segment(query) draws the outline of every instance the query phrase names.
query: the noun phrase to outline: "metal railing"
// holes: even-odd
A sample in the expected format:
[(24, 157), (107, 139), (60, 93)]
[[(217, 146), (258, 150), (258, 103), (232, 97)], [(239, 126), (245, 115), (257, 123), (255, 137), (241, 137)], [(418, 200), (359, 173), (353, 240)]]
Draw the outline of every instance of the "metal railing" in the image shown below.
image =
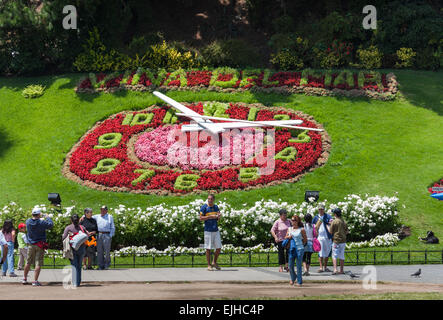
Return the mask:
[[(345, 265), (363, 265), (416, 264), (443, 264), (443, 250), (366, 250), (355, 250), (345, 251)], [(124, 256), (115, 256), (111, 257), (111, 267), (115, 268), (124, 267), (201, 267), (207, 265), (205, 254), (190, 253), (188, 254), (159, 254), (155, 255), (131, 254)], [(273, 252), (263, 253), (250, 252), (246, 253), (221, 253), (218, 260), (219, 265), (227, 267), (241, 266), (254, 267), (252, 266), (270, 267), (278, 265), (278, 260), (277, 253)], [(52, 268), (60, 268), (69, 264), (69, 261), (59, 256), (46, 256), (43, 267)], [(313, 266), (318, 265), (318, 253), (312, 253), (311, 262)]]

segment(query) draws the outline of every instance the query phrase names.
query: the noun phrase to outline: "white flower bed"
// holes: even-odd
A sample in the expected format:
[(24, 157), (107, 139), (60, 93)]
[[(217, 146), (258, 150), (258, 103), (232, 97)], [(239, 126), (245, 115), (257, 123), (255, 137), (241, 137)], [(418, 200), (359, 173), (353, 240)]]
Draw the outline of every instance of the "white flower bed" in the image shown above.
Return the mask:
[[(162, 251), (179, 250), (198, 250), (199, 245), (203, 243), (203, 224), (199, 219), (199, 210), (204, 201), (199, 198), (186, 205), (176, 206), (162, 204), (144, 208), (128, 208), (124, 205), (120, 205), (116, 208), (110, 208), (109, 212), (114, 218), (116, 229), (114, 243), (125, 247), (166, 248)], [(278, 211), (282, 208), (286, 209), (290, 215), (297, 214), (302, 218), (308, 213), (314, 216), (317, 212), (317, 204), (304, 202), (300, 204), (263, 199), (257, 202), (251, 207), (247, 207), (245, 203), (238, 208), (224, 201), (217, 202), (222, 215), (219, 225), (223, 243), (233, 245), (232, 247), (226, 246), (225, 250), (241, 250), (239, 248), (257, 248), (261, 245), (270, 246), (270, 230), (275, 220), (279, 218)], [(343, 218), (347, 222), (350, 233), (348, 243), (352, 241), (363, 241), (351, 247), (394, 245), (396, 241), (394, 235), (388, 235), (396, 232), (399, 225), (397, 208), (398, 198), (392, 197), (348, 195), (343, 201), (336, 203), (322, 202), (326, 207), (327, 212), (337, 207), (341, 208), (343, 212)], [(66, 225), (70, 223), (70, 215), (75, 212), (81, 215), (84, 210), (74, 206), (64, 207), (61, 213), (51, 210), (44, 205), (39, 205), (43, 212), (49, 212), (55, 223), (54, 229), (49, 232), (48, 237), (50, 245), (60, 248), (61, 244), (61, 235)], [(16, 225), (30, 216), (30, 211), (23, 210), (14, 202), (0, 209), (0, 221), (9, 218), (13, 218)]]

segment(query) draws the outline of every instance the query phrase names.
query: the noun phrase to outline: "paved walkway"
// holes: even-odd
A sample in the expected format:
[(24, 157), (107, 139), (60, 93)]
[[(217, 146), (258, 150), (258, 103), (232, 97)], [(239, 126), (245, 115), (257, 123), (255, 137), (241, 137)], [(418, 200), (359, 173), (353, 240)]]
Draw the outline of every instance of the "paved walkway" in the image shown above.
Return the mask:
[[(289, 281), (289, 273), (279, 273), (277, 267), (222, 267), (221, 271), (209, 271), (205, 268), (147, 268), (96, 270), (87, 270), (82, 272), (82, 282), (159, 282), (185, 282), (203, 281), (226, 282), (257, 282), (280, 281)], [(364, 270), (365, 266), (353, 266), (345, 267), (345, 271), (360, 275), (360, 277), (353, 279), (362, 281), (366, 274), (376, 275), (377, 281), (394, 282), (423, 283), (443, 284), (443, 264), (437, 264), (435, 265), (393, 265), (375, 266), (375, 269), (369, 270)], [(64, 281), (70, 280), (70, 268), (66, 269), (42, 269), (40, 276), (39, 281), (43, 283), (60, 283)], [(312, 268), (311, 276), (304, 277), (304, 281), (315, 280), (351, 280), (350, 275), (331, 275), (331, 273), (316, 273), (317, 267)], [(13, 278), (8, 276), (4, 277), (0, 277), (0, 284), (5, 283), (20, 283), (23, 275), (23, 271), (17, 271), (19, 277)], [(422, 272), (421, 277), (417, 278), (409, 276), (421, 268)], [(33, 272), (31, 271), (28, 276), (28, 281), (33, 281)]]

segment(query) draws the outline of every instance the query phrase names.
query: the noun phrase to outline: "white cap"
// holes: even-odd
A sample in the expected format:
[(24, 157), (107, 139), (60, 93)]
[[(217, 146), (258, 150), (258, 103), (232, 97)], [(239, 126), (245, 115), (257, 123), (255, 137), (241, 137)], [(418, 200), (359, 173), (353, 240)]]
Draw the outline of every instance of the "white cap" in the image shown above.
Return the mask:
[(41, 214), (42, 212), (40, 208), (35, 208), (32, 210), (32, 214), (35, 215)]

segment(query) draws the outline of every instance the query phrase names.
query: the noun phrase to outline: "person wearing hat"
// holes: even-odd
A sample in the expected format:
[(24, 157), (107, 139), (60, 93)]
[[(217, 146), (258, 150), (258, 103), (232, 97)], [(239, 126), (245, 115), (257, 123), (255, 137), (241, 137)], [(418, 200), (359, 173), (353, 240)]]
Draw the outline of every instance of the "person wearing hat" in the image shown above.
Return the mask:
[(19, 223), (18, 228), (17, 242), (18, 244), (19, 258), (17, 268), (17, 270), (23, 270), (25, 263), (27, 259), (27, 253), (28, 247), (26, 231), (26, 224), (24, 223)]
[[(100, 214), (92, 216), (97, 222), (97, 251), (98, 269), (100, 270), (109, 269), (111, 262), (110, 254), (112, 238), (115, 233), (115, 228), (114, 221), (112, 216), (108, 214), (108, 210), (107, 206), (102, 206)], [(79, 222), (82, 223), (85, 218), (83, 215)]]
[[(334, 270), (332, 274), (344, 274), (344, 261), (345, 257), (344, 256), (346, 241), (346, 236), (348, 232), (347, 225), (342, 218), (342, 213), (340, 208), (335, 208), (333, 211), (335, 218), (332, 222), (328, 227), (328, 231), (332, 234), (333, 239), (332, 252), (332, 257)], [(337, 257), (340, 261), (340, 272), (337, 272)]]
[(329, 231), (327, 227), (331, 223), (332, 218), (329, 214), (325, 213), (325, 207), (322, 203), (318, 207), (319, 214), (315, 216), (312, 222), (315, 226), (317, 230), (318, 237), (317, 238), (321, 245), (321, 249), (319, 253), (319, 262), (320, 266), (317, 272), (319, 273), (324, 272), (331, 272), (331, 270), (327, 267), (328, 259), (330, 255), (332, 246), (332, 236)]
[(24, 271), (24, 276), (22, 282), (23, 284), (27, 284), (27, 276), (31, 267), (31, 265), (35, 265), (33, 286), (41, 286), (38, 280), (41, 268), (41, 265), (43, 265), (44, 255), (44, 250), (48, 248), (48, 245), (46, 241), (46, 230), (51, 229), (54, 224), (51, 218), (46, 214), (44, 215), (44, 219), (40, 220), (42, 212), (40, 208), (34, 208), (32, 211), (32, 217), (26, 221), (27, 238), (29, 242), (29, 245), (27, 255), (27, 260)]

